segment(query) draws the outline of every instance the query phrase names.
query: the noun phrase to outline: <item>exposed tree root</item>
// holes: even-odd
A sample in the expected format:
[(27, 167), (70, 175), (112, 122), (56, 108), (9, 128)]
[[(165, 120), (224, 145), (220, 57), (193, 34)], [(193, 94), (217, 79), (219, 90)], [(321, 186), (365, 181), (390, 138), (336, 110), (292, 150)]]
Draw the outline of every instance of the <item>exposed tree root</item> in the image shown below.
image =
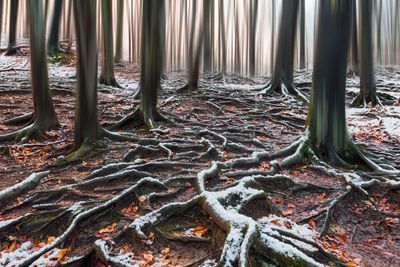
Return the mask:
[(177, 93), (181, 93), (194, 92), (198, 90), (198, 86), (196, 86), (188, 83), (186, 84), (182, 87), (176, 90)]
[(277, 93), (283, 95), (285, 99), (286, 98), (290, 96), (288, 95), (293, 95), (299, 98), (303, 101), (308, 104), (309, 103), (309, 99), (299, 90), (292, 84), (288, 84), (285, 82), (281, 82), (276, 84), (273, 82), (269, 82), (263, 89), (262, 91), (257, 94), (266, 95), (267, 95), (271, 93)]
[(38, 185), (42, 179), (46, 177), (50, 173), (47, 171), (43, 171), (45, 172), (34, 173), (28, 177), (28, 178), (21, 182), (12, 186), (2, 191), (0, 191), (0, 206), (4, 205), (8, 202), (14, 199), (15, 199), (22, 194), (32, 189)]
[(115, 78), (116, 77), (106, 77), (102, 75), (100, 75), (99, 79), (99, 83), (104, 85), (113, 87), (118, 88), (122, 88), (118, 83)]
[(351, 106), (356, 107), (361, 107), (365, 108), (368, 107), (369, 102), (374, 107), (378, 105), (379, 106), (383, 106), (383, 105), (378, 95), (379, 94), (371, 94), (367, 96), (365, 96), (359, 93), (354, 99), (351, 104)]
[(159, 122), (169, 122), (169, 120), (162, 115), (157, 109), (152, 117), (148, 117), (139, 106), (136, 110), (119, 121), (107, 127), (107, 129), (112, 130), (119, 129), (124, 127), (132, 123), (134, 127), (139, 127), (143, 125), (144, 126), (150, 130), (158, 127), (157, 124)]
[(12, 141), (24, 143), (28, 141), (31, 137), (38, 135), (40, 135), (45, 131), (46, 131), (51, 128), (54, 127), (58, 126), (58, 123), (53, 124), (49, 125), (44, 125), (41, 123), (36, 122), (38, 121), (34, 121), (34, 122), (15, 132), (3, 135), (0, 135), (0, 142), (3, 141)]
[(3, 122), (6, 125), (13, 125), (23, 123), (29, 123), (33, 118), (33, 113), (30, 113), (26, 114), (12, 118)]

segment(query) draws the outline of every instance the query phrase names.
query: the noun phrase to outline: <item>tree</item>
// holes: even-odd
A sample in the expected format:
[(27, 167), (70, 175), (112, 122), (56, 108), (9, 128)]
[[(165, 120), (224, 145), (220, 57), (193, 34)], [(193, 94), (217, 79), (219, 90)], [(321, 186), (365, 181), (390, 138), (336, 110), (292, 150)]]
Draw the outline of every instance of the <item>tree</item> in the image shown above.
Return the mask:
[(192, 17), (190, 33), (188, 48), (188, 53), (187, 57), (188, 61), (187, 65), (188, 67), (187, 78), (187, 82), (184, 87), (180, 88), (177, 92), (183, 92), (193, 90), (197, 90), (198, 88), (199, 77), (200, 71), (200, 67), (201, 51), (203, 43), (204, 32), (201, 29), (196, 43), (196, 28), (197, 0), (194, 0), (192, 6)]
[(62, 12), (63, 0), (55, 0), (54, 3), (54, 10), (52, 20), (50, 26), (51, 24), (50, 32), (48, 40), (48, 53), (49, 55), (53, 55), (57, 53), (63, 51), (61, 50), (59, 41), (60, 29), (61, 16)]
[(164, 31), (165, 20), (164, 7), (164, 0), (147, 0), (142, 3), (143, 12), (142, 13), (142, 40), (141, 61), (142, 65), (141, 70), (140, 86), (141, 94), (141, 102), (139, 107), (133, 112), (109, 128), (113, 129), (122, 127), (132, 122), (134, 122), (136, 126), (144, 125), (149, 129), (157, 128), (157, 122), (164, 122), (168, 120), (161, 115), (157, 108), (157, 104), (158, 92), (161, 87), (161, 78), (163, 67), (163, 53)]
[(27, 125), (20, 130), (16, 132), (0, 136), (0, 140), (5, 141), (15, 140), (24, 142), (33, 136), (54, 127), (58, 126), (58, 122), (53, 103), (50, 93), (48, 77), (47, 56), (45, 42), (45, 33), (46, 29), (45, 24), (43, 5), (42, 1), (30, 0), (28, 1), (30, 34), (30, 50), (31, 72), (32, 95), (34, 108), (33, 114), (29, 114), (24, 116), (18, 117), (12, 120), (14, 122), (22, 122), (29, 121)]
[(289, 93), (296, 95), (306, 102), (308, 102), (307, 98), (297, 89), (295, 88), (293, 79), (294, 64), (295, 40), (297, 24), (299, 1), (283, 0), (282, 5), (283, 6), (282, 11), (280, 24), (279, 28), (278, 39), (272, 76), (272, 80), (270, 82), (261, 93), (263, 94), (267, 94), (271, 92), (277, 92), (286, 95)]
[(108, 0), (102, 0), (101, 3), (102, 25), (103, 35), (102, 33), (103, 49), (103, 57), (101, 74), (99, 80), (100, 84), (116, 87), (120, 87), (115, 78), (114, 71), (114, 66), (113, 31), (113, 26), (111, 22), (113, 21), (112, 16), (112, 2)]
[(220, 73), (222, 77), (226, 74), (227, 57), (226, 56), (227, 50), (226, 43), (225, 24), (225, 22), (224, 1), (223, 0), (219, 0), (219, 28), (220, 34), (219, 32), (220, 40), (219, 39), (220, 47), (220, 55), (221, 59), (220, 66)]
[(3, 11), (4, 1), (2, 0), (0, 0), (0, 44), (1, 42), (2, 31), (3, 15)]
[(203, 66), (204, 72), (210, 72), (212, 67), (211, 61), (212, 57), (212, 48), (211, 37), (212, 33), (211, 24), (211, 11), (214, 7), (212, 0), (203, 0), (203, 33)]
[(359, 3), (360, 11), (360, 25), (361, 29), (360, 34), (360, 91), (358, 95), (354, 100), (352, 104), (355, 106), (362, 106), (366, 107), (369, 102), (374, 106), (381, 103), (377, 95), (376, 88), (374, 66), (373, 44), (372, 35), (372, 0), (364, 0)]
[(103, 146), (99, 140), (103, 137), (125, 140), (131, 140), (130, 136), (121, 134), (121, 135), (107, 131), (100, 126), (97, 108), (98, 101), (97, 91), (98, 87), (97, 83), (98, 65), (98, 52), (96, 34), (97, 33), (96, 14), (97, 0), (73, 0), (73, 6), (77, 48), (77, 89), (75, 113), (74, 140), (74, 145), (71, 151), (65, 156), (58, 157), (56, 164), (60, 164), (84, 158), (89, 155), (98, 148)]
[(363, 165), (374, 171), (385, 172), (390, 172), (369, 159), (350, 140), (346, 125), (345, 100), (347, 58), (349, 47), (350, 30), (353, 2), (345, 0), (328, 0), (319, 2), (319, 20), (314, 62), (311, 100), (309, 106), (307, 122), (307, 129), (302, 137), (285, 151), (290, 152), (295, 150), (296, 152), (282, 161), (281, 167), (287, 167), (299, 162), (303, 158), (308, 158), (311, 162), (319, 163), (323, 160), (335, 165), (349, 168), (358, 165)]
[(124, 4), (124, 0), (118, 0), (117, 3), (117, 25), (116, 44), (116, 48), (114, 61), (117, 63), (121, 62), (122, 58), (123, 42), (123, 18)]
[(16, 46), (16, 42), (17, 24), (17, 20), (19, 4), (19, 0), (15, 0), (11, 1), (10, 11), (9, 32), (8, 46), (5, 55), (9, 56), (11, 55), (15, 55), (19, 50)]
[(358, 37), (357, 16), (357, 9), (356, 0), (349, 0), (353, 2), (353, 7), (351, 19), (351, 23), (350, 44), (351, 42), (350, 49), (350, 62), (349, 69), (351, 73), (351, 74), (359, 76), (359, 47)]
[(305, 69), (306, 67), (306, 49), (305, 30), (305, 0), (300, 0), (300, 69)]
[(255, 1), (250, 1), (250, 21), (249, 48), (249, 72), (250, 76), (254, 76), (255, 75), (256, 63), (256, 40), (257, 34), (256, 36), (257, 28), (258, 7), (258, 0), (253, 0)]

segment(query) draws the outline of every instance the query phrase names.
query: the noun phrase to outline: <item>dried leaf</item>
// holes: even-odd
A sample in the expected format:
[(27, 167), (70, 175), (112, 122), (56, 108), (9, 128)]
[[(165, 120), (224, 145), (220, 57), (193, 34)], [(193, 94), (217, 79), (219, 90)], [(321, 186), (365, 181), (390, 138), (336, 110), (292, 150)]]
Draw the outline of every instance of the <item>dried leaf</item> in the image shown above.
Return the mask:
[(284, 216), (288, 216), (293, 214), (293, 210), (289, 209), (290, 210), (283, 210), (282, 213)]
[(317, 226), (315, 221), (313, 220), (309, 220), (308, 222), (309, 226), (313, 229), (316, 229)]

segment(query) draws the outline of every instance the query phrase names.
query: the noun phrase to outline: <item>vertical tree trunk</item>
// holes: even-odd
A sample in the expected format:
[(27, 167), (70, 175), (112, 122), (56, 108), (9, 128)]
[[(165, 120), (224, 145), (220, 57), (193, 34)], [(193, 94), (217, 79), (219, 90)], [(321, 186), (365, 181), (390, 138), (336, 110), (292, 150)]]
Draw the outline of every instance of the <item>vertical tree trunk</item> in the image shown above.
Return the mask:
[(376, 26), (377, 31), (376, 35), (377, 43), (377, 52), (378, 56), (379, 64), (382, 64), (382, 13), (383, 5), (382, 0), (380, 0), (379, 3), (379, 7), (377, 13), (378, 11), (377, 18), (377, 28)]
[(358, 48), (359, 48), (358, 41), (358, 37), (357, 16), (357, 11), (356, 0), (349, 0), (352, 1), (353, 8), (351, 18), (351, 29), (350, 40), (351, 44), (350, 49), (350, 64), (349, 68), (352, 73), (353, 74), (358, 76), (359, 74), (359, 52)]
[(241, 57), (240, 40), (239, 21), (239, 17), (238, 4), (237, 0), (235, 0), (234, 3), (235, 15), (234, 13), (235, 25), (234, 24), (235, 29), (235, 72), (238, 76), (241, 72)]
[(117, 26), (116, 43), (115, 62), (121, 62), (122, 58), (123, 44), (123, 18), (124, 4), (124, 0), (118, 0), (117, 3)]
[(9, 31), (9, 37), (7, 51), (5, 55), (13, 55), (17, 53), (16, 44), (17, 19), (19, 6), (19, 0), (13, 0), (11, 1), (10, 12)]
[(102, 67), (101, 74), (99, 80), (100, 84), (116, 87), (120, 87), (117, 82), (114, 75), (114, 62), (113, 39), (113, 27), (112, 20), (113, 22), (112, 13), (112, 2), (108, 0), (101, 0), (102, 28), (103, 33), (102, 36), (103, 45), (102, 62)]
[(360, 25), (361, 29), (360, 36), (360, 56), (360, 92), (352, 104), (357, 106), (361, 105), (366, 106), (369, 102), (374, 106), (379, 103), (376, 91), (374, 64), (373, 44), (372, 35), (372, 0), (361, 0), (360, 3)]
[(3, 21), (3, 13), (4, 1), (2, 0), (0, 0), (0, 46), (1, 44), (2, 31)]
[(204, 72), (210, 72), (211, 70), (211, 49), (212, 51), (211, 42), (211, 35), (210, 22), (211, 0), (203, 0), (203, 33), (203, 62), (203, 66)]
[(308, 102), (307, 98), (298, 90), (294, 86), (293, 82), (295, 43), (296, 32), (298, 16), (299, 1), (283, 0), (282, 5), (282, 11), (279, 28), (278, 36), (278, 40), (275, 57), (272, 78), (271, 82), (267, 85), (265, 90), (261, 93), (266, 94), (270, 92), (277, 92), (285, 95), (288, 93), (298, 96), (306, 102)]
[(79, 149), (84, 146), (91, 146), (96, 143), (100, 135), (100, 126), (97, 111), (97, 84), (98, 62), (98, 55), (96, 37), (96, 4), (97, 0), (74, 0), (74, 13), (76, 33), (77, 49), (77, 80), (78, 86), (76, 99), (74, 148)]
[(55, 0), (54, 3), (54, 10), (52, 19), (51, 24), (50, 32), (48, 42), (48, 53), (49, 55), (53, 55), (56, 53), (61, 51), (60, 45), (59, 42), (60, 28), (61, 16), (62, 12), (63, 0)]
[(145, 0), (143, 3), (142, 38), (142, 69), (140, 81), (141, 87), (141, 108), (143, 112), (144, 120), (145, 125), (149, 128), (153, 128), (157, 127), (155, 122), (158, 118), (159, 115), (157, 109), (157, 93), (161, 86), (160, 84), (162, 71), (163, 61), (162, 63), (163, 56), (162, 49), (163, 45), (165, 16), (164, 13), (164, 0)]
[(300, 69), (305, 69), (306, 67), (306, 53), (305, 26), (305, 0), (300, 0)]
[(308, 125), (311, 144), (318, 155), (327, 157), (332, 164), (345, 165), (343, 159), (350, 159), (349, 148), (350, 143), (346, 125), (345, 106), (346, 71), (350, 32), (350, 28), (353, 4), (353, 1), (343, 0), (325, 0), (319, 2), (319, 20), (314, 63), (312, 94), (308, 115)]
[(257, 28), (258, 7), (258, 0), (253, 0), (255, 1), (250, 1), (250, 21), (249, 52), (249, 73), (252, 78), (255, 74), (256, 64), (256, 40), (257, 34), (256, 36)]
[(273, 73), (274, 65), (275, 47), (275, 37), (276, 19), (276, 4), (275, 0), (271, 0), (272, 8), (271, 7), (272, 14), (271, 19), (272, 17), (271, 34), (271, 44), (270, 63), (270, 67), (271, 73)]
[(226, 55), (227, 51), (226, 44), (225, 22), (224, 4), (223, 0), (219, 0), (219, 18), (220, 38), (220, 46), (221, 62), (220, 71), (222, 75), (225, 75), (226, 73), (227, 58)]

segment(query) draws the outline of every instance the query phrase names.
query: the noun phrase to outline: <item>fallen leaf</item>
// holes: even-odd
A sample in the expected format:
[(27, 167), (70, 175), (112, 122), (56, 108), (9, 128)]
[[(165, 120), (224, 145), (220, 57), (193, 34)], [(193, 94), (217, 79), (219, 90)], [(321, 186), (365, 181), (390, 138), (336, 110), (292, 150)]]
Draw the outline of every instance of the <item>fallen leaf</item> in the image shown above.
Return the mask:
[(308, 222), (309, 226), (313, 229), (316, 229), (317, 225), (316, 227), (316, 222), (313, 220), (309, 220)]
[(146, 196), (142, 196), (138, 198), (139, 202), (144, 203), (146, 200), (147, 199)]
[(291, 229), (292, 229), (292, 225), (289, 221), (285, 221), (284, 224), (286, 228)]
[(291, 209), (287, 210), (283, 210), (282, 213), (284, 216), (292, 215), (293, 214), (293, 210), (289, 210)]

